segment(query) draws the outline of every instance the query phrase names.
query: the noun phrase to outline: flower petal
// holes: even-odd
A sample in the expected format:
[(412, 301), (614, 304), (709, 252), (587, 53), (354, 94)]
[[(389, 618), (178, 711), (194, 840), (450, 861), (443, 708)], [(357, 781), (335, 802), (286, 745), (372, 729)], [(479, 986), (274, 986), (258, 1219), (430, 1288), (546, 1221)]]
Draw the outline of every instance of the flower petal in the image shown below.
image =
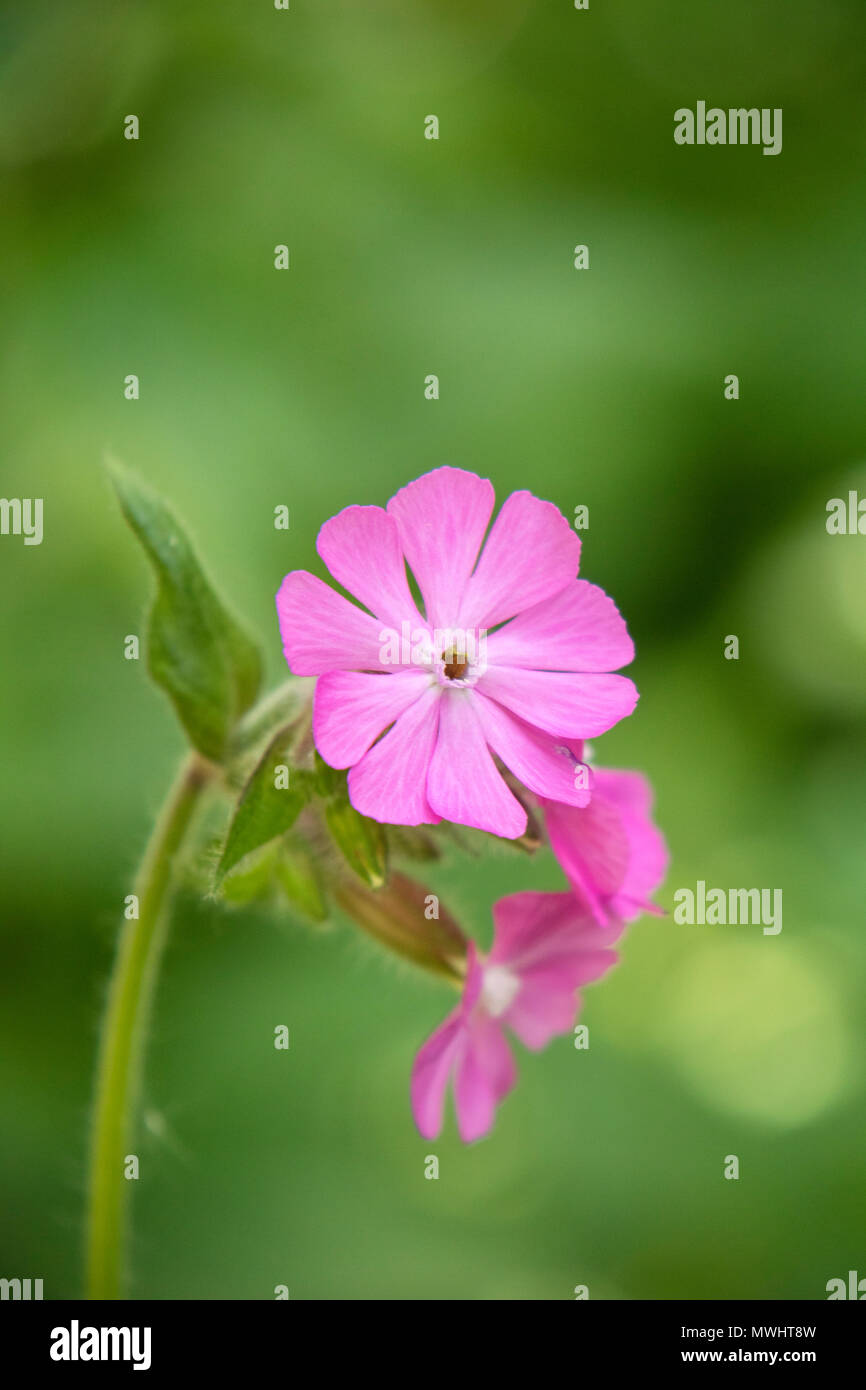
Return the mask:
[(494, 1120), (496, 1106), (512, 1088), (516, 1080), (516, 1068), (500, 1024), (480, 1012), (469, 1023), (466, 1045), (456, 1064), (454, 1089), (459, 1134), (464, 1143), (474, 1142), (488, 1132)]
[(605, 768), (598, 768), (598, 774), (605, 799), (618, 807), (621, 813), (633, 815), (648, 820), (651, 816), (653, 805), (653, 792), (649, 780), (640, 772)]
[[(526, 1047), (535, 1051), (543, 1049), (554, 1037), (570, 1033), (577, 1017), (580, 1005), (577, 987), (584, 982), (580, 977), (580, 972), (569, 964), (559, 968), (533, 972), (524, 979), (517, 998), (502, 1018)], [(598, 948), (588, 953), (585, 962), (589, 979), (598, 979), (618, 961), (616, 952)]]
[[(568, 748), (558, 745), (551, 736), (539, 732), (476, 690), (473, 695), (473, 702), (489, 747), (526, 787), (535, 794), (577, 806), (588, 805), (591, 795), (588, 766), (582, 764)], [(576, 771), (580, 766), (587, 775), (586, 785), (576, 785)]]
[(425, 1139), (436, 1139), (442, 1129), (445, 1092), (450, 1075), (466, 1040), (462, 1010), (459, 1005), (436, 1030), (420, 1049), (413, 1064), (410, 1087), (411, 1104), (416, 1126)]
[(355, 672), (334, 671), (322, 676), (316, 684), (313, 708), (313, 730), (316, 746), (323, 759), (333, 768), (348, 768), (359, 762), (378, 736), (402, 714), (430, 685), (429, 674), (412, 671), (378, 675)]
[(571, 1031), (578, 1010), (577, 988), (601, 977), (618, 959), (611, 947), (623, 930), (620, 922), (606, 929), (599, 928), (573, 894), (524, 892), (503, 897), (494, 906), (495, 937), (488, 964), (503, 964), (520, 977), (520, 990), (502, 1018), (528, 1048), (536, 1050), (546, 1045), (552, 1037)]
[(390, 624), (399, 635), (402, 622), (407, 621), (414, 627), (425, 626), (410, 593), (397, 525), (393, 517), (380, 507), (355, 505), (346, 508), (324, 524), (318, 534), (317, 549), (333, 577), (379, 619)]
[(431, 805), (441, 817), (460, 824), (469, 825), (506, 838), (515, 838), (524, 833), (527, 823), (526, 812), (509, 789), (496, 767), (486, 742), (475, 704), (473, 690), (447, 690), (443, 692), (438, 736), (428, 775), (427, 794)]
[(475, 688), (512, 711), (531, 725), (559, 737), (588, 738), (599, 736), (633, 711), (638, 697), (637, 690), (631, 680), (623, 676), (593, 673), (585, 674), (539, 671), (489, 665)]
[(487, 639), (487, 661), (492, 664), (541, 670), (587, 672), (612, 672), (631, 662), (634, 656), (634, 647), (625, 623), (613, 601), (597, 586), (582, 580), (575, 580), (552, 597), (524, 611)]
[[(521, 891), (499, 899), (493, 904), (494, 940), (487, 959), (487, 965), (502, 965), (519, 974), (534, 966), (545, 965), (558, 960), (563, 952), (563, 946), (572, 947), (583, 939), (586, 927), (590, 929), (595, 941), (606, 941), (606, 935), (598, 929), (583, 905), (569, 892), (549, 892)], [(611, 931), (610, 940), (616, 939)]]
[(461, 1004), (465, 1016), (467, 1017), (478, 1001), (480, 997), (483, 984), (483, 969), (480, 955), (473, 941), (468, 940), (466, 950), (466, 977)]
[(396, 721), (393, 726), (351, 769), (347, 777), (350, 801), (360, 813), (383, 823), (414, 825), (438, 822), (439, 817), (429, 805), (425, 788), (438, 730), (441, 688), (429, 685), (427, 691), (421, 694)]
[(577, 898), (587, 906), (599, 924), (604, 925), (609, 921), (610, 900), (623, 886), (628, 871), (630, 850), (628, 837), (619, 810), (598, 791), (598, 769), (594, 773), (594, 794), (589, 806), (581, 809), (566, 806), (558, 802), (544, 801), (543, 809), (551, 847)]
[(388, 503), (388, 512), (397, 522), (403, 552), (423, 594), (428, 624), (431, 629), (455, 627), (464, 590), (478, 555), (493, 508), (495, 497), (492, 483), (470, 472), (444, 466), (422, 476), (401, 489)]
[(617, 807), (628, 842), (628, 861), (625, 875), (610, 902), (610, 910), (627, 922), (644, 912), (659, 913), (659, 909), (650, 901), (651, 895), (660, 885), (667, 871), (669, 857), (665, 838), (651, 820), (652, 790), (649, 781), (639, 773), (599, 768), (596, 773), (595, 786), (599, 799)]
[(578, 575), (581, 542), (563, 515), (552, 503), (539, 499), (527, 491), (518, 491), (507, 497), (491, 530), (475, 570), (467, 585), (460, 612), (459, 626), (489, 628), (556, 594)]
[(296, 675), (313, 676), (336, 670), (372, 670), (393, 669), (381, 663), (380, 621), (357, 608), (319, 579), (306, 571), (293, 571), (286, 576), (276, 596), (276, 603), (285, 656), (291, 670)]

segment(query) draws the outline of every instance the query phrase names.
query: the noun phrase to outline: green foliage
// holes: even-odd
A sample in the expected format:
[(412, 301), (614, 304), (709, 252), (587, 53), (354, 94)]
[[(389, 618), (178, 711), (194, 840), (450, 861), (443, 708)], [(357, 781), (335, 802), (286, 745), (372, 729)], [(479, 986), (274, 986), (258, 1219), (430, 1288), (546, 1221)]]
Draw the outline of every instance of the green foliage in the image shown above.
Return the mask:
[(314, 858), (300, 845), (284, 845), (277, 859), (275, 869), (277, 881), (290, 904), (308, 918), (317, 923), (325, 922), (329, 915), (328, 905)]
[(356, 811), (346, 796), (337, 796), (326, 804), (325, 819), (333, 840), (346, 862), (363, 882), (373, 889), (379, 888), (384, 884), (387, 871), (387, 845), (383, 826)]
[(314, 774), (292, 766), (291, 759), (295, 735), (294, 728), (279, 730), (271, 740), (244, 788), (233, 814), (215, 878), (218, 886), (226, 874), (247, 855), (290, 829), (315, 790), (316, 782)]
[(260, 853), (254, 853), (247, 858), (233, 871), (227, 873), (221, 882), (220, 891), (222, 897), (227, 903), (236, 906), (268, 898), (272, 892), (279, 851), (276, 843), (263, 848)]
[(226, 755), (230, 733), (240, 715), (253, 703), (260, 684), (261, 666), (258, 650), (220, 601), (207, 580), (186, 534), (166, 505), (134, 472), (112, 459), (107, 466), (125, 517), (143, 546), (157, 578), (157, 592), (150, 611), (146, 636), (147, 665), (152, 678), (166, 691), (193, 746), (208, 759), (220, 763)]

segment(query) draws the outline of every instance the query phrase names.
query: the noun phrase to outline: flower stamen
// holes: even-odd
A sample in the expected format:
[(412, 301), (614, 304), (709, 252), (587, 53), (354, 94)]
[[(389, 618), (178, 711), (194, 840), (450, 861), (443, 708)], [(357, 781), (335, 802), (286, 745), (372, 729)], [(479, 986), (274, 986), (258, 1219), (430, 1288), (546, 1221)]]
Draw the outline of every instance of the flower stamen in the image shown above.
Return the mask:
[(442, 660), (444, 664), (443, 673), (448, 680), (459, 680), (465, 677), (470, 665), (469, 659), (465, 652), (459, 650), (455, 645), (442, 653)]

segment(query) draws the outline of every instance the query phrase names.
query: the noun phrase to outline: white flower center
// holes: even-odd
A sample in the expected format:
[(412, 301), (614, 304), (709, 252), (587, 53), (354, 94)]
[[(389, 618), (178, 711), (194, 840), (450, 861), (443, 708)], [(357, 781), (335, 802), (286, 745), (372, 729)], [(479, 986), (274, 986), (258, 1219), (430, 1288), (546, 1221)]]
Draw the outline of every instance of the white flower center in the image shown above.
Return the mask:
[(493, 965), (484, 969), (480, 999), (483, 1009), (493, 1018), (499, 1017), (509, 1009), (520, 989), (520, 978), (506, 967), (501, 965)]
[(441, 685), (459, 689), (472, 687), (486, 669), (486, 643), (487, 633), (485, 629), (452, 629), (435, 629), (432, 635), (432, 667), (435, 681)]

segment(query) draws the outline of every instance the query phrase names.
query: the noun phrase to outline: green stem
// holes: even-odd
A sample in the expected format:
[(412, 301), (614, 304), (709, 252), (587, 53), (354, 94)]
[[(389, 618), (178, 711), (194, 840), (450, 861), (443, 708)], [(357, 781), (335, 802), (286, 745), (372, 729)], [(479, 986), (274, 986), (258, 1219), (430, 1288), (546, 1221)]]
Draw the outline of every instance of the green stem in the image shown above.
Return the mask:
[(134, 891), (138, 899), (138, 918), (123, 922), (100, 1042), (90, 1159), (87, 1240), (87, 1292), (90, 1299), (119, 1299), (122, 1295), (127, 1186), (124, 1169), (140, 1081), (144, 1037), (167, 929), (166, 905), (172, 874), (173, 862), (212, 770), (196, 753), (186, 760), (156, 825), (137, 876)]

